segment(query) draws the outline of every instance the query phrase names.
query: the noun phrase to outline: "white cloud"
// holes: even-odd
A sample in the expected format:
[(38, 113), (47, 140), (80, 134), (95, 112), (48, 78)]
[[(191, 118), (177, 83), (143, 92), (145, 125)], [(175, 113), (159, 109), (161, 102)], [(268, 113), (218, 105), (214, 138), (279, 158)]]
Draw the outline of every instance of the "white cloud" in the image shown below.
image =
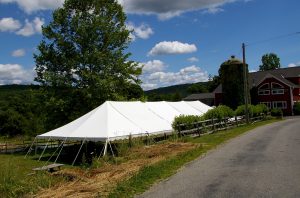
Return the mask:
[(21, 65), (17, 64), (0, 64), (0, 84), (24, 84), (31, 83), (33, 82), (34, 70), (25, 70)]
[(14, 50), (11, 55), (14, 57), (21, 57), (25, 55), (25, 50), (23, 49), (16, 49), (18, 50)]
[(197, 47), (193, 44), (183, 43), (176, 41), (164, 41), (155, 45), (148, 54), (149, 55), (156, 55), (175, 54), (180, 54), (191, 53), (197, 51)]
[(37, 17), (32, 21), (30, 22), (27, 18), (25, 21), (25, 25), (21, 29), (16, 32), (17, 35), (26, 36), (26, 37), (31, 36), (37, 33), (41, 33), (42, 29), (42, 25), (44, 24), (44, 19), (42, 19), (38, 17)]
[(0, 3), (15, 3), (23, 10), (27, 13), (31, 13), (40, 10), (52, 10), (57, 8), (63, 5), (64, 0), (0, 0)]
[(288, 67), (293, 67), (300, 66), (300, 61), (296, 63), (292, 63), (288, 64)]
[(187, 59), (188, 61), (192, 63), (200, 61), (199, 60), (199, 59), (195, 57), (191, 57)]
[(238, 1), (242, 1), (246, 2), (250, 0), (162, 0), (118, 0), (124, 8), (127, 13), (134, 14), (153, 15), (157, 15), (159, 19), (164, 20), (179, 16), (183, 13), (190, 11), (200, 10), (205, 11), (208, 13), (216, 13), (222, 11), (221, 7), (226, 4)]
[(10, 17), (8, 18), (2, 18), (0, 21), (0, 31), (4, 32), (7, 31), (11, 32), (15, 31), (21, 27), (21, 25), (19, 21), (14, 19)]
[(142, 86), (144, 90), (154, 89), (155, 88), (165, 86), (169, 86), (177, 84), (190, 83), (201, 82), (208, 81), (208, 76), (207, 72), (201, 70), (201, 68), (194, 65), (186, 67), (185, 67), (181, 69), (177, 72), (169, 72), (159, 71), (151, 73), (147, 75), (142, 75), (141, 79), (142, 79), (143, 83)]
[(143, 73), (151, 73), (161, 71), (167, 67), (167, 65), (163, 62), (159, 60), (151, 60), (153, 61), (149, 61), (145, 63), (140, 63), (140, 65), (143, 65)]
[(35, 31), (39, 33), (42, 33), (42, 26), (43, 26), (45, 22), (44, 19), (42, 19), (38, 17), (36, 17), (33, 22)]
[(130, 36), (132, 40), (135, 40), (137, 37), (143, 39), (148, 39), (153, 33), (154, 35), (154, 32), (150, 26), (146, 24), (142, 24), (138, 26), (137, 27), (134, 23), (130, 22), (127, 25), (127, 27), (128, 29), (133, 31)]
[(221, 8), (217, 7), (212, 7), (210, 8), (206, 9), (208, 10), (203, 11), (203, 13), (212, 14), (214, 14), (225, 11)]
[(157, 84), (145, 83), (141, 85), (144, 90), (148, 90), (152, 89), (157, 88)]

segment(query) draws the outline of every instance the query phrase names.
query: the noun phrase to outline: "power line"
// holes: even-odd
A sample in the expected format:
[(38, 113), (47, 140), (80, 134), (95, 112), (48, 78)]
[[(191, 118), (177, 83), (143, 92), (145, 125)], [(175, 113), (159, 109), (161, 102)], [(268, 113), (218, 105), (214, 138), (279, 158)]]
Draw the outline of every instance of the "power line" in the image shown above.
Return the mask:
[(292, 33), (281, 35), (267, 39), (262, 40), (246, 44), (246, 46), (250, 46), (259, 44), (271, 41), (280, 39), (285, 38), (299, 34), (300, 34), (300, 32), (294, 32)]

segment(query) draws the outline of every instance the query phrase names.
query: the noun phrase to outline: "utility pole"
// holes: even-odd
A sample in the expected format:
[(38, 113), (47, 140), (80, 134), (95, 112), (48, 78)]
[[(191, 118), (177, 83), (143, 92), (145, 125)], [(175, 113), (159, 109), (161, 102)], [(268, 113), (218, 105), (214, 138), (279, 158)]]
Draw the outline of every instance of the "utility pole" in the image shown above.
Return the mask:
[(242, 43), (243, 57), (243, 70), (244, 86), (244, 95), (245, 109), (245, 113), (246, 123), (249, 124), (249, 116), (248, 105), (249, 103), (248, 98), (249, 100), (248, 93), (248, 87), (247, 70), (246, 64), (245, 51), (245, 45), (246, 44)]

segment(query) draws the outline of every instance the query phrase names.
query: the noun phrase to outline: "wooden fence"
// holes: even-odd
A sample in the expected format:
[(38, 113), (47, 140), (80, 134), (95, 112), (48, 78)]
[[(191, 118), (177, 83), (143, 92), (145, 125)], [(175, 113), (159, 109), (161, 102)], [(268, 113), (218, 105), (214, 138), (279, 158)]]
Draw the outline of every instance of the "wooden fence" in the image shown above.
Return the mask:
[[(246, 121), (245, 116), (240, 116), (232, 118), (215, 119), (211, 119), (192, 123), (186, 124), (178, 124), (177, 127), (177, 131), (179, 136), (182, 136), (190, 134), (199, 134), (197, 135), (212, 133), (218, 131), (236, 127), (247, 124), (246, 123)], [(263, 120), (266, 116), (267, 115), (262, 114), (262, 115), (255, 117), (250, 118), (250, 120), (249, 120), (251, 123)]]

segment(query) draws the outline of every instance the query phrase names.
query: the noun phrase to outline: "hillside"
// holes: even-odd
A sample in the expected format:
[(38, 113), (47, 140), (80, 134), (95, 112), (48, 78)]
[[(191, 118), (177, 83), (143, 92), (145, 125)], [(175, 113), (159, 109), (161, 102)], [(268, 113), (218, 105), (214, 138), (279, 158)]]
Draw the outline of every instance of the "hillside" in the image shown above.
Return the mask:
[(180, 100), (185, 97), (194, 92), (209, 92), (209, 86), (210, 86), (209, 82), (197, 82), (199, 83), (183, 84), (175, 85), (173, 86), (163, 87), (151, 90), (145, 91), (145, 95), (147, 96), (149, 101), (165, 100), (174, 101)]

